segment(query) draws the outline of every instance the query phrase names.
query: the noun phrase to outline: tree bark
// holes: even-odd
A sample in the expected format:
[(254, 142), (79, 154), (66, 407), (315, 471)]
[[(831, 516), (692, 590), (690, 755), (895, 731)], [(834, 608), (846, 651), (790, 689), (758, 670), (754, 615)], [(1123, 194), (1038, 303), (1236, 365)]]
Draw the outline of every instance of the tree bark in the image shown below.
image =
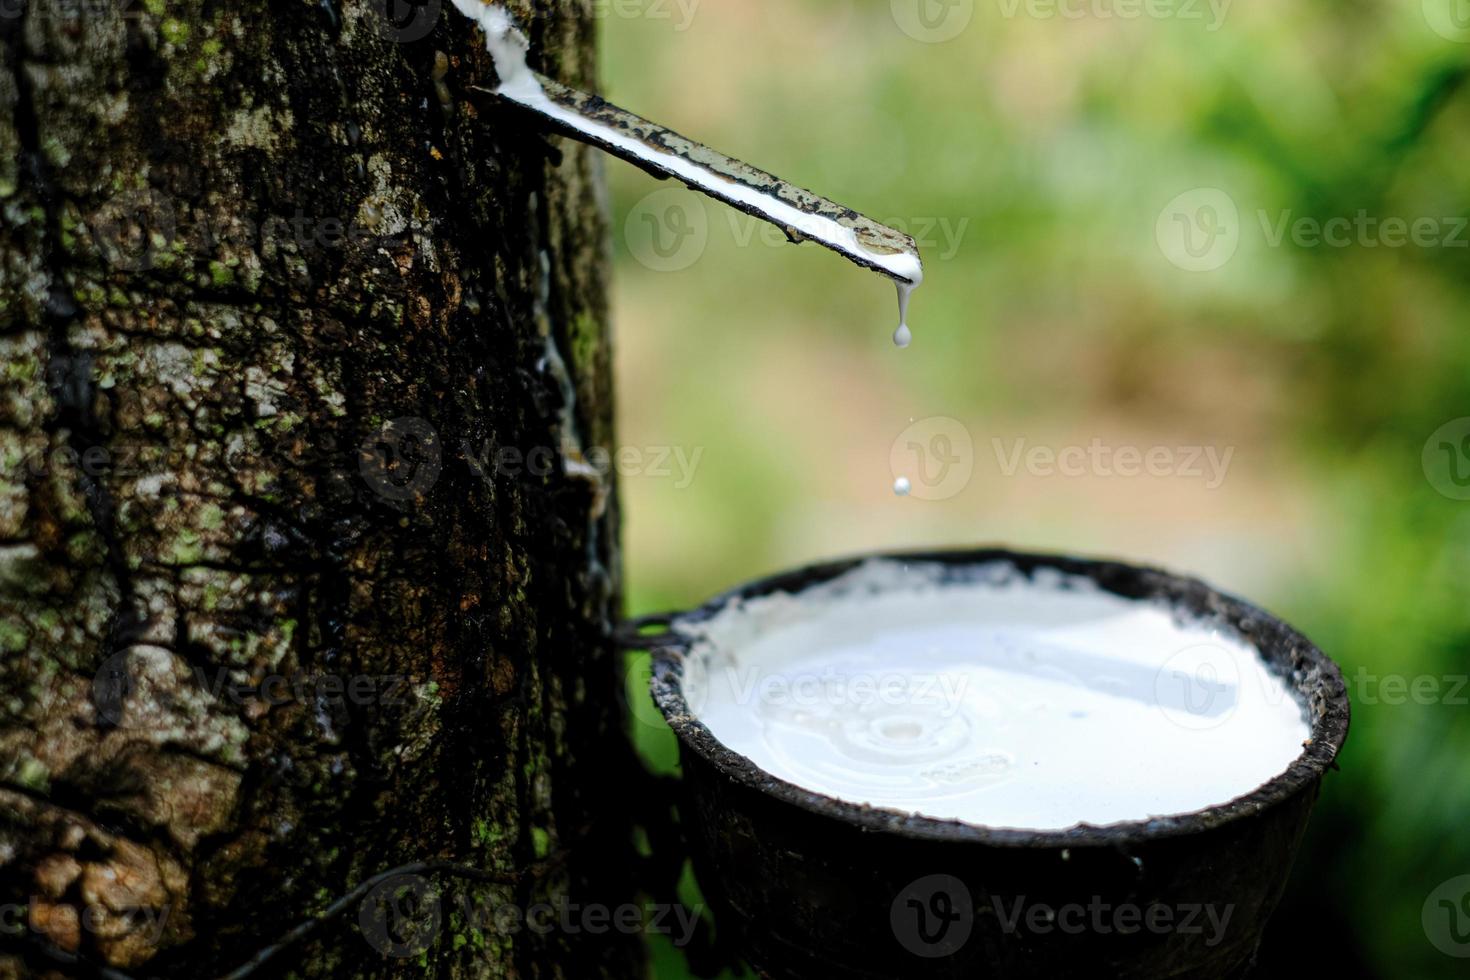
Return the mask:
[[(557, 925), (548, 932), (466, 920), (465, 910), (624, 903), (634, 896), (626, 780), (632, 757), (619, 712), (620, 671), (607, 631), (619, 604), (616, 496), (591, 449), (612, 444), (604, 217), (599, 163), (583, 146), (542, 139), (473, 88), (496, 81), (478, 33), (451, 6), (327, 0), (0, 0), (0, 363), (0, 898), (6, 905), (0, 974), (88, 973), (87, 962), (147, 975), (203, 977), (231, 970), (370, 876), (407, 861), (447, 860), (489, 871), (477, 880), (435, 874), (440, 915), (405, 916), (415, 890), (398, 881), (352, 907), (269, 963), (306, 977), (387, 975), (408, 968), (443, 976), (628, 976), (642, 960), (637, 936)], [(532, 35), (535, 67), (578, 87), (594, 86), (593, 23), (573, 2), (511, 4)]]

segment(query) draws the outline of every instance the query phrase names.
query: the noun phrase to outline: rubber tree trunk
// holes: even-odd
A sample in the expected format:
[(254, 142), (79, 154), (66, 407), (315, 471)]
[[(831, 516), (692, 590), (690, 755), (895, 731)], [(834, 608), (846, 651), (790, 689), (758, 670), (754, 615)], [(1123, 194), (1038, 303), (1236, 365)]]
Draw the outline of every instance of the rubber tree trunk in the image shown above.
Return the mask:
[[(0, 0), (0, 455), (0, 901), (0, 974), (89, 973), (66, 953), (142, 975), (201, 977), (228, 971), (374, 874), (406, 862), (441, 858), (491, 871), (494, 882), (439, 876), (438, 917), (399, 887), (373, 917), (354, 906), (278, 959), (301, 976), (629, 976), (642, 959), (632, 930), (519, 929), (515, 917), (467, 923), (465, 911), (620, 904), (633, 898), (626, 776), (631, 755), (618, 710), (619, 671), (605, 628), (619, 601), (615, 498), (589, 450), (612, 444), (602, 184), (591, 150), (542, 139), (473, 88), (496, 83), (478, 35), (451, 5), (315, 0)], [(539, 70), (586, 88), (594, 84), (593, 22), (575, 3), (512, 3), (531, 31)]]

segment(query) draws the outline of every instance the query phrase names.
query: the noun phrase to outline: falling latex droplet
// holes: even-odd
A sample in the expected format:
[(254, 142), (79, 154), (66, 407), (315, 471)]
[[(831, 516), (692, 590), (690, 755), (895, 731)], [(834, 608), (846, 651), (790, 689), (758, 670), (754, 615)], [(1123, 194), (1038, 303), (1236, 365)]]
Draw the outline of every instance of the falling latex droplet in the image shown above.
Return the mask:
[(912, 343), (912, 333), (907, 323), (908, 310), (912, 293), (922, 279), (922, 273), (915, 271), (913, 282), (901, 282), (897, 283), (898, 302), (900, 323), (893, 336), (894, 344), (900, 348), (907, 348)]
[(908, 495), (911, 489), (910, 481), (905, 477), (899, 477), (894, 481), (893, 490), (896, 495), (902, 497)]

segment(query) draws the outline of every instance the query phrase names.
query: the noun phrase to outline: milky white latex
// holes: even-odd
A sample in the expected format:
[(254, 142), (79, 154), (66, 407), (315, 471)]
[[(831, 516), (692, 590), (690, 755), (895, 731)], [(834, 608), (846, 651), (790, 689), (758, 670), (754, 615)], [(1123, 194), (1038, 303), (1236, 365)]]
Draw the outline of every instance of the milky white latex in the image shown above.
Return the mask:
[(1122, 599), (1083, 580), (1051, 572), (1029, 581), (1006, 566), (989, 567), (964, 584), (942, 584), (933, 565), (872, 561), (831, 582), (796, 595), (779, 594), (733, 605), (702, 626), (686, 667), (685, 691), (692, 710), (719, 741), (782, 780), (845, 801), (999, 828), (1059, 830), (1081, 823), (1100, 825), (1196, 811), (1245, 795), (1281, 773), (1300, 755), (1309, 731), (1302, 706), (1250, 646), (1199, 624), (1178, 621), (1161, 606)]

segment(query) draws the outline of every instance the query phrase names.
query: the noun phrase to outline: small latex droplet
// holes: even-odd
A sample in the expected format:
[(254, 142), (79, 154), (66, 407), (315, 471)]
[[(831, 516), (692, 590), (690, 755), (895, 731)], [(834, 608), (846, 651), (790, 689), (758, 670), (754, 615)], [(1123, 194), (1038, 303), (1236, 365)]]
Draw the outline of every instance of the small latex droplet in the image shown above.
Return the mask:
[(910, 481), (905, 477), (898, 477), (895, 481), (893, 487), (894, 493), (899, 496), (906, 496), (909, 494), (911, 487)]
[(912, 342), (912, 333), (907, 324), (900, 324), (893, 336), (893, 341), (896, 346), (900, 348), (907, 348)]

